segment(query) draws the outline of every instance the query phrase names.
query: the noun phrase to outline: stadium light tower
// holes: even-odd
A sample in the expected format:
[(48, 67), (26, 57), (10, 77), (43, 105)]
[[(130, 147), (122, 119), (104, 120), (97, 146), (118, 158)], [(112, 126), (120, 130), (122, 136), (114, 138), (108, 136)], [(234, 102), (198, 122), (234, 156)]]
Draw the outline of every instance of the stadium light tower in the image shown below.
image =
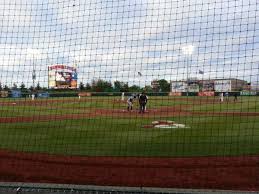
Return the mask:
[(33, 91), (35, 89), (35, 85), (36, 75), (35, 65), (34, 54), (33, 57), (33, 65), (32, 63), (33, 68), (32, 72), (32, 76), (33, 86), (32, 84), (33, 87)]
[(51, 65), (51, 61), (49, 57), (47, 55), (46, 58), (46, 65), (48, 69), (48, 90), (49, 88), (49, 81), (50, 83), (49, 76), (49, 69), (50, 67), (49, 66)]
[(33, 88), (32, 96), (32, 100), (34, 100), (35, 95), (34, 93), (35, 87), (36, 73), (36, 69), (35, 58), (36, 56), (36, 60), (40, 55), (40, 52), (36, 49), (29, 49), (28, 51), (28, 55), (31, 60), (32, 58), (32, 90)]
[(187, 77), (186, 75), (187, 83), (187, 96), (189, 96), (189, 60), (188, 60), (189, 58), (193, 53), (195, 49), (195, 46), (193, 45), (187, 45), (182, 47), (182, 52), (184, 55), (185, 62), (187, 67)]
[(36, 59), (38, 58), (40, 54), (38, 50), (34, 49), (29, 49), (28, 54), (29, 56), (32, 60), (32, 79), (33, 89), (35, 88), (36, 72), (36, 68), (35, 59)]

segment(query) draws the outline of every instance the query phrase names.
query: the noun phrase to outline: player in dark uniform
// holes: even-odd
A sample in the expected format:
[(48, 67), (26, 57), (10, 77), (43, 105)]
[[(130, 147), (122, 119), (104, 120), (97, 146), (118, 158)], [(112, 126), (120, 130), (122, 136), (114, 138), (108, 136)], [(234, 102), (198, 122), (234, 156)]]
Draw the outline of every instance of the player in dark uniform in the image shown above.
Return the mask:
[(143, 93), (139, 95), (139, 107), (140, 105), (139, 109), (139, 113), (145, 113), (146, 107), (147, 102), (148, 98), (144, 92), (141, 92)]
[(237, 100), (238, 95), (236, 91), (234, 94), (234, 101), (235, 103), (238, 99)]

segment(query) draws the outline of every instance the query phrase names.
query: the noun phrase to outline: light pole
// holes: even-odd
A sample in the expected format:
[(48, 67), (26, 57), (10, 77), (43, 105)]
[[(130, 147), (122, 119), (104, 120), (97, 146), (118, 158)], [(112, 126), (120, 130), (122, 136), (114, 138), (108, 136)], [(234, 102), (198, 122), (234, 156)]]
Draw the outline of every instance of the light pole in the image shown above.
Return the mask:
[(38, 50), (34, 49), (28, 49), (28, 56), (30, 57), (30, 61), (32, 58), (32, 79), (33, 84), (32, 86), (34, 90), (35, 87), (36, 73), (35, 54), (37, 58), (36, 59), (37, 59), (40, 54), (40, 52)]
[(35, 86), (36, 74), (35, 67), (34, 54), (33, 55), (33, 62), (32, 66), (33, 66), (32, 74), (33, 88), (33, 92), (35, 90)]
[(191, 55), (193, 54), (195, 47), (194, 45), (187, 45), (182, 47), (182, 52), (184, 55), (184, 63), (186, 63), (187, 75), (186, 77), (187, 81), (187, 96), (189, 96), (189, 60), (188, 60)]
[(78, 68), (80, 61), (81, 63), (80, 59), (76, 60), (78, 59), (74, 60), (74, 65), (73, 63), (74, 71), (76, 72), (74, 72), (76, 75), (76, 89), (78, 86)]
[(48, 73), (47, 71), (48, 75), (47, 74), (48, 78), (48, 90), (50, 87), (49, 88), (50, 78), (50, 65), (49, 67), (50, 63), (51, 65), (49, 57), (47, 55), (46, 61), (46, 65), (48, 69)]
[(30, 58), (31, 60), (32, 58), (32, 91), (33, 89), (32, 94), (32, 100), (34, 100), (35, 94), (34, 95), (35, 90), (35, 86), (36, 74), (36, 69), (35, 58), (35, 54), (37, 58), (40, 54), (38, 50), (34, 49), (29, 49), (28, 51), (28, 55)]

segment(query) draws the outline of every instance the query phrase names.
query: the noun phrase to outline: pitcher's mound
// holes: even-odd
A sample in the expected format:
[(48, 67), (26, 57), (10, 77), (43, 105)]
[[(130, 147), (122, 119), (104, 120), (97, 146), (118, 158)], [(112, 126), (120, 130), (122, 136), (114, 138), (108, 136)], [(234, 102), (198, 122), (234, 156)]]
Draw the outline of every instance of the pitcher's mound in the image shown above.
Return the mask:
[(153, 121), (152, 124), (142, 126), (145, 128), (155, 128), (168, 129), (183, 128), (190, 128), (184, 124), (180, 124), (173, 121), (167, 120), (159, 120), (157, 121)]

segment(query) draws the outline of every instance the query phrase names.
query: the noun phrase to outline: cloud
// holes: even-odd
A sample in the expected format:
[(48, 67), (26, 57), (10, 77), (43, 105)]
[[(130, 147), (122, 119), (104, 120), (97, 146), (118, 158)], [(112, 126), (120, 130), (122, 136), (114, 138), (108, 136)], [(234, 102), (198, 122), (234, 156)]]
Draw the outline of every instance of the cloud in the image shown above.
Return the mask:
[[(79, 81), (87, 82), (95, 78), (101, 78), (110, 80), (119, 79), (136, 84), (144, 84), (153, 79), (165, 78), (169, 80), (185, 79), (188, 64), (191, 76), (197, 76), (199, 68), (205, 72), (203, 77), (226, 77), (231, 76), (237, 78), (258, 80), (258, 70), (257, 72), (259, 44), (258, 31), (259, 24), (257, 23), (259, 6), (256, 0), (244, 1), (207, 0), (195, 1), (141, 0), (109, 1), (95, 0), (87, 1), (83, 0), (65, 1), (46, 0), (42, 3), (31, 1), (16, 0), (8, 2), (0, 0), (1, 21), (0, 56), (1, 82), (10, 83), (24, 81), (31, 85), (31, 73), (34, 65), (37, 70), (37, 81), (47, 86), (47, 66), (51, 64), (63, 63), (68, 64), (78, 63)], [(136, 74), (140, 70), (144, 75), (141, 82)], [(37, 53), (37, 58), (33, 55), (28, 53)]]

